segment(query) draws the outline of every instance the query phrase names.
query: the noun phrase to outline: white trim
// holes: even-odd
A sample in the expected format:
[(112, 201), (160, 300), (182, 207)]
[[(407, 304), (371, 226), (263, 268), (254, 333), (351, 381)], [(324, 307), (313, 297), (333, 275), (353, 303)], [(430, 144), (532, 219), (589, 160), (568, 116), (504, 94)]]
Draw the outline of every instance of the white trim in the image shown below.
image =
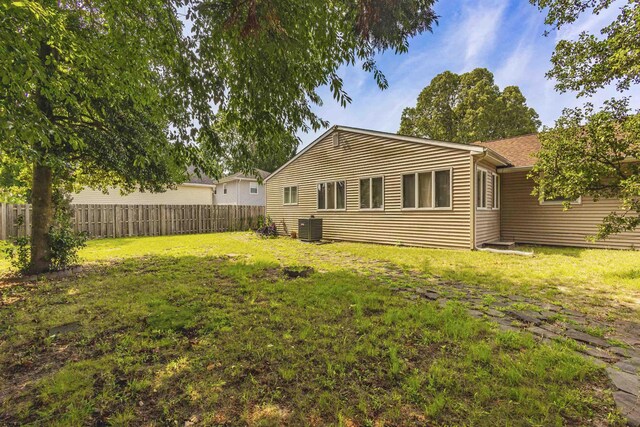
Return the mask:
[[(253, 196), (255, 196), (259, 195), (259, 184), (256, 182), (258, 181), (250, 181), (249, 184), (249, 194)], [(254, 194), (252, 191), (253, 188), (251, 186), (254, 182), (255, 184), (255, 188), (256, 192)]]
[(498, 174), (513, 173), (525, 171), (529, 171), (533, 169), (533, 166), (517, 166), (519, 167), (514, 167), (498, 168), (497, 171)]
[[(283, 206), (294, 206), (298, 205), (299, 189), (299, 185), (294, 185), (296, 186), (286, 186), (282, 187), (282, 202)], [(292, 188), (296, 188), (296, 202), (294, 203), (286, 203), (284, 194), (286, 188), (289, 188), (290, 194), (290, 201), (291, 199), (291, 190)]]
[(491, 210), (500, 210), (501, 204), (501, 176), (496, 173), (492, 171), (492, 205)]
[(202, 187), (206, 187), (215, 188), (216, 186), (216, 184), (212, 184), (194, 183), (183, 183), (181, 184), (176, 184), (179, 186), (183, 186)]
[[(476, 207), (476, 210), (486, 211), (493, 210), (489, 205), (487, 198), (488, 194), (488, 188), (489, 183), (488, 178), (492, 171), (481, 166), (476, 165), (476, 169), (474, 175), (474, 179), (478, 179), (478, 172), (484, 172), (485, 174), (484, 197), (483, 196), (485, 206), (478, 206), (478, 201), (477, 194), (474, 194), (474, 203)], [(480, 183), (476, 182), (476, 191), (480, 190)]]
[[(453, 211), (453, 167), (448, 168), (441, 168), (425, 170), (415, 172), (401, 173), (401, 211)], [(436, 194), (435, 179), (435, 173), (442, 171), (449, 171), (450, 189), (449, 187), (450, 195), (450, 206), (446, 207), (435, 207)], [(419, 199), (419, 182), (418, 175), (423, 173), (431, 173), (431, 178), (432, 196), (431, 207), (417, 207)], [(415, 182), (414, 187), (415, 185), (415, 207), (404, 207), (404, 177), (409, 175), (414, 175)]]
[(408, 136), (391, 133), (345, 126), (336, 126), (335, 128), (338, 130), (353, 132), (372, 136), (376, 136), (399, 140), (408, 142), (412, 142), (455, 149), (474, 152), (478, 153), (486, 151), (484, 147), (467, 144), (434, 140), (424, 138)]
[[(317, 182), (315, 187), (316, 195), (316, 211), (324, 212), (325, 211), (331, 212), (334, 211), (346, 211), (347, 203), (347, 179), (330, 179), (318, 182)], [(336, 184), (339, 182), (344, 182), (344, 208), (327, 208), (327, 184), (332, 183)], [(320, 209), (318, 206), (318, 185), (323, 184), (325, 185), (325, 208)], [(337, 206), (338, 197), (337, 193), (337, 185), (335, 185), (334, 194), (335, 195), (334, 206)]]
[[(544, 200), (540, 201), (539, 199), (539, 204), (542, 206), (559, 206), (563, 205), (567, 201), (548, 200)], [(574, 200), (568, 203), (571, 205), (581, 205), (582, 203), (582, 198), (581, 196)]]
[[(461, 150), (473, 153), (484, 153), (491, 152), (494, 157), (500, 156), (487, 148), (475, 145), (438, 141), (422, 138), (400, 135), (396, 134), (335, 125), (322, 134), (283, 165), (263, 180), (268, 181), (311, 148), (335, 131), (344, 131), (366, 135), (375, 136), (398, 140), (408, 142), (418, 143), (433, 146), (437, 146)], [(504, 159), (504, 164), (509, 165), (508, 159)]]
[[(385, 211), (385, 177), (382, 175), (378, 175), (376, 176), (364, 176), (358, 178), (358, 206), (359, 210), (364, 211)], [(371, 191), (372, 187), (372, 180), (378, 178), (382, 178), (382, 206), (379, 208), (373, 208), (371, 207), (367, 208), (363, 208), (359, 205), (361, 204), (360, 191), (361, 180), (369, 180), (370, 191), (369, 198), (369, 206), (372, 206), (373, 202), (373, 192)]]

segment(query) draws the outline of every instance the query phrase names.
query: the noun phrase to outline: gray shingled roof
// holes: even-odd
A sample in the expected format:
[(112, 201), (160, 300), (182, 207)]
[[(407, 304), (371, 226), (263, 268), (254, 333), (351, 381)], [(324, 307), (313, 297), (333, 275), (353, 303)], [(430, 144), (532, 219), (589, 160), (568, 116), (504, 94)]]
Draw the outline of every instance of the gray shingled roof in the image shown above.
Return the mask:
[[(243, 179), (253, 180), (257, 177), (254, 175), (249, 175), (239, 172), (232, 174), (222, 178), (218, 182), (220, 183)], [(256, 169), (257, 174), (263, 179), (264, 179), (270, 175), (270, 172), (264, 171), (265, 170)]]
[(200, 184), (210, 185), (214, 185), (216, 182), (215, 180), (203, 174), (202, 173), (200, 178), (195, 174), (193, 166), (189, 166), (187, 172), (189, 176), (187, 183)]

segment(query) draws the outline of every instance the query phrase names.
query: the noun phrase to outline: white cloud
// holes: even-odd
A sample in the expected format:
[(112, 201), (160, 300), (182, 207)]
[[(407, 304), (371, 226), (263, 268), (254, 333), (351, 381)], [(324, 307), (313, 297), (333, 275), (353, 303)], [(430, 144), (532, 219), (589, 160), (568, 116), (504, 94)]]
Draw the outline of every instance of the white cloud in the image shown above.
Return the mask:
[(452, 28), (450, 36), (452, 51), (457, 53), (464, 52), (464, 69), (468, 70), (478, 59), (492, 51), (499, 34), (503, 30), (502, 25), (503, 17), (507, 2), (503, 1), (486, 2), (466, 4), (462, 7), (462, 21)]
[[(379, 56), (379, 65), (387, 77), (391, 87), (384, 91), (378, 89), (371, 74), (362, 71), (360, 67), (343, 67), (340, 72), (344, 79), (346, 89), (354, 101), (345, 108), (339, 107), (326, 89), (320, 90), (326, 105), (314, 110), (331, 123), (395, 132), (399, 127), (402, 110), (408, 106), (413, 106), (420, 91), (438, 74), (446, 70), (465, 72), (477, 67), (486, 67), (493, 71), (498, 85), (502, 88), (509, 85), (518, 85), (527, 99), (528, 105), (536, 109), (544, 125), (552, 125), (564, 108), (580, 106), (591, 101), (597, 106), (607, 99), (621, 95), (612, 87), (605, 88), (591, 98), (576, 98), (575, 93), (557, 93), (553, 82), (544, 76), (551, 66), (550, 58), (556, 43), (555, 36), (544, 37), (544, 14), (529, 4), (515, 1), (508, 7), (505, 2), (472, 3), (468, 0), (459, 0), (440, 4), (438, 12), (442, 17), (440, 26), (435, 28), (433, 34), (427, 33), (412, 39), (408, 55), (397, 55), (386, 53)], [(613, 10), (594, 17), (588, 16), (576, 23), (577, 28), (564, 30), (564, 38), (591, 28), (597, 28), (610, 19)], [(322, 133), (324, 129), (316, 133), (299, 135), (305, 146)], [(640, 98), (633, 99), (633, 106), (640, 109)]]

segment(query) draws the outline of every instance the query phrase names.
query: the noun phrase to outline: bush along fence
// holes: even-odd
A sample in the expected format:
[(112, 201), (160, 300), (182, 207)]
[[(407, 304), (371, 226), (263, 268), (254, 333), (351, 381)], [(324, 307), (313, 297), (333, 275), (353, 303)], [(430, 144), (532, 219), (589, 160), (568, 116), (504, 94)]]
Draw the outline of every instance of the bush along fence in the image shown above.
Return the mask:
[[(74, 231), (85, 232), (91, 237), (117, 237), (207, 233), (229, 231), (242, 231), (258, 228), (258, 218), (264, 214), (264, 206), (238, 206), (190, 205), (109, 205), (78, 204), (72, 205), (74, 212)], [(0, 240), (6, 240), (21, 236), (29, 235), (31, 230), (31, 205), (6, 204), (2, 203), (0, 207)]]

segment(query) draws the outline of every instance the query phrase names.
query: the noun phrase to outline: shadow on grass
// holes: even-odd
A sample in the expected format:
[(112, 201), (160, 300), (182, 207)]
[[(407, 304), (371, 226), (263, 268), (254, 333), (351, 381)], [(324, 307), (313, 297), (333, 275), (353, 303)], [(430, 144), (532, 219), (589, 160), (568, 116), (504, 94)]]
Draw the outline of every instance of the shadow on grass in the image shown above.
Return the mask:
[(518, 245), (516, 249), (520, 250), (529, 251), (540, 254), (558, 256), (563, 256), (567, 257), (580, 258), (587, 249), (586, 248), (570, 247), (542, 245)]
[[(443, 308), (425, 301), (408, 301), (390, 291), (390, 286), (368, 277), (343, 271), (314, 274), (307, 278), (286, 279), (279, 264), (253, 261), (246, 257), (149, 256), (93, 267), (79, 277), (50, 282), (23, 290), (29, 294), (19, 302), (0, 310), (0, 339), (4, 342), (0, 363), (7, 390), (2, 396), (2, 422), (8, 424), (36, 423), (81, 424), (181, 424), (194, 419), (203, 424), (293, 425), (384, 422), (391, 425), (444, 424), (516, 424), (525, 418), (535, 424), (584, 423), (605, 419), (612, 406), (610, 399), (602, 395), (604, 383), (599, 371), (562, 345), (538, 346), (530, 335), (512, 332), (496, 333), (484, 322), (471, 318), (463, 306), (452, 303)], [(50, 333), (55, 326), (77, 322), (80, 326), (57, 335)]]

